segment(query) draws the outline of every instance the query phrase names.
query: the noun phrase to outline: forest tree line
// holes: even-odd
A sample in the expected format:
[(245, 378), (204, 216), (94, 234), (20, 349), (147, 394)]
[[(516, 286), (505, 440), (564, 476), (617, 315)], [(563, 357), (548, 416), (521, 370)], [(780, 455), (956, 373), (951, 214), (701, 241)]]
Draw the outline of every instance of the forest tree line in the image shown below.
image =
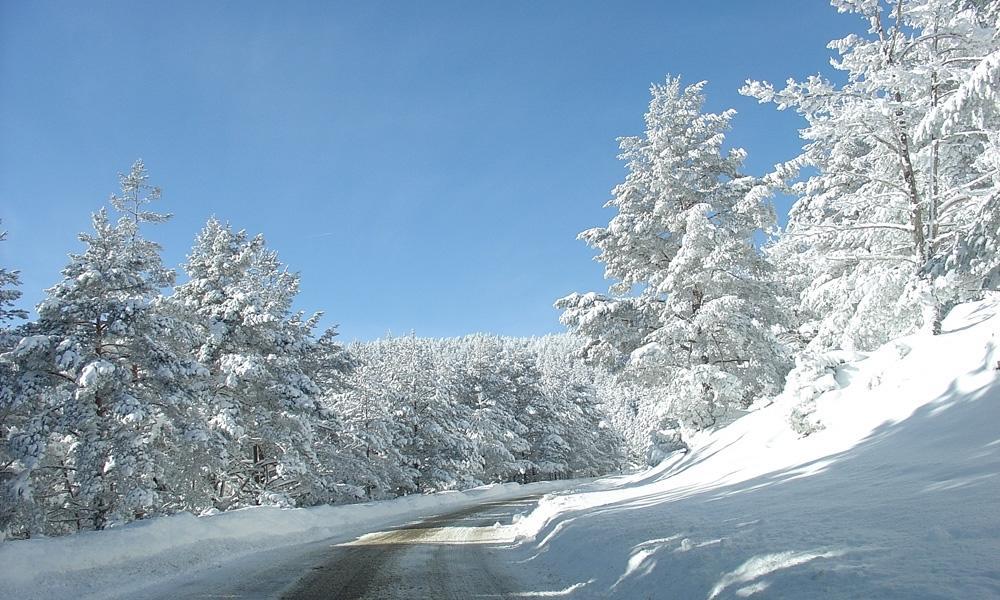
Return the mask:
[[(58, 283), (47, 290), (34, 321), (3, 330), (0, 470), (2, 489), (0, 528), (14, 538), (102, 528), (142, 518), (185, 511), (201, 514), (253, 505), (298, 506), (388, 498), (404, 494), (466, 488), (487, 483), (580, 477), (618, 471), (625, 463), (621, 440), (599, 410), (592, 368), (583, 364), (563, 337), (516, 339), (479, 335), (450, 339), (400, 337), (341, 346), (333, 329), (314, 336), (319, 314), (308, 317), (292, 309), (299, 282), (260, 236), (251, 236), (213, 218), (202, 228), (183, 267), (184, 283), (161, 262), (160, 247), (141, 231), (170, 217), (150, 210), (160, 194), (140, 161), (121, 177), (121, 193), (111, 197), (115, 220), (103, 208), (93, 215), (93, 232), (79, 235), (85, 249), (71, 256)], [(17, 272), (4, 270), (3, 320), (25, 318), (24, 311), (15, 310)]]

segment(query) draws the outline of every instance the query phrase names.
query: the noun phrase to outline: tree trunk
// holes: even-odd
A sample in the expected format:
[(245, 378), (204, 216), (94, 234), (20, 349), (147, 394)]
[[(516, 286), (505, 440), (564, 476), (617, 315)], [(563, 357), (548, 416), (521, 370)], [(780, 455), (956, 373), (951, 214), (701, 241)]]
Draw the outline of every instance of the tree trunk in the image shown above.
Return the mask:
[[(920, 198), (915, 170), (911, 160), (910, 141), (902, 108), (900, 106), (896, 111), (901, 169), (908, 196), (911, 232), (918, 269), (924, 266), (927, 261), (927, 251), (923, 209)], [(901, 94), (897, 92), (895, 96), (897, 102), (902, 102)]]
[[(899, 106), (896, 110), (901, 171), (906, 185), (910, 211), (910, 225), (916, 263), (915, 274), (923, 308), (923, 329), (935, 335), (941, 334), (941, 322), (943, 318), (943, 307), (933, 291), (933, 283), (921, 274), (929, 259), (928, 239), (924, 217), (924, 211), (917, 185), (916, 173), (911, 159), (910, 140), (906, 127), (903, 109)], [(894, 96), (898, 104), (902, 102), (901, 93), (896, 92)], [(935, 228), (936, 224), (932, 220), (931, 227)], [(931, 174), (936, 178), (937, 172)], [(932, 214), (932, 218), (937, 216)]]

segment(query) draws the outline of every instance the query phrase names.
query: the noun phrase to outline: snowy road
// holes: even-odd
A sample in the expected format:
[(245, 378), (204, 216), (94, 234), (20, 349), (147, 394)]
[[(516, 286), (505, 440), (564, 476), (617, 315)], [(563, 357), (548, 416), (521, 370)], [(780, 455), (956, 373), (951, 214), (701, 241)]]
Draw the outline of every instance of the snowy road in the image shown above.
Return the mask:
[[(525, 583), (523, 565), (511, 565), (516, 527), (511, 527), (518, 515), (525, 515), (535, 508), (544, 493), (537, 492), (504, 499), (483, 500), (472, 505), (373, 531), (361, 529), (352, 535), (273, 548), (159, 581), (154, 585), (87, 597), (120, 600), (230, 599), (265, 600), (393, 598), (510, 598), (530, 596), (535, 585)], [(542, 585), (554, 584), (555, 577), (547, 577)]]
[(288, 600), (314, 600), (334, 598), (342, 600), (371, 598), (388, 599), (434, 598), (438, 599), (501, 598), (520, 596), (519, 586), (506, 569), (502, 553), (514, 540), (511, 525), (515, 515), (526, 513), (536, 504), (538, 495), (512, 500), (491, 502), (396, 528), (364, 535), (353, 541), (332, 547), (325, 562), (317, 566), (281, 597)]

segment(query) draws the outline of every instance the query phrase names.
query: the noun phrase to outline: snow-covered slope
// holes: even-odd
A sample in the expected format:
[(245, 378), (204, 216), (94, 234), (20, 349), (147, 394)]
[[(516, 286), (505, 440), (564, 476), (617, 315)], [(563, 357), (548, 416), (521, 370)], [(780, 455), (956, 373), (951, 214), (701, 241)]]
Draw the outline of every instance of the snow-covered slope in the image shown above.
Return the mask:
[(836, 369), (838, 388), (818, 396), (814, 415), (826, 428), (802, 439), (789, 428), (788, 415), (799, 399), (787, 396), (695, 441), (693, 451), (642, 474), (598, 482), (581, 491), (550, 496), (516, 525), (526, 540), (519, 546), (524, 569), (552, 574), (573, 597), (668, 598), (1000, 598), (1000, 370), (1000, 302), (995, 299), (960, 306), (947, 318), (944, 335), (906, 337)]

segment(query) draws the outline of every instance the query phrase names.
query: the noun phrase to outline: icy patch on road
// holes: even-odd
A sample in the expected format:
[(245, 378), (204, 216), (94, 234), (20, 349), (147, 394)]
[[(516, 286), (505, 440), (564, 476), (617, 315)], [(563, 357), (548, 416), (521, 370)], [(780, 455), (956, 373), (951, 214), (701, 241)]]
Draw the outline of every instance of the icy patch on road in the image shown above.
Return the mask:
[(458, 526), (443, 526), (381, 531), (365, 534), (354, 540), (339, 545), (341, 546), (403, 545), (418, 544), (509, 544), (514, 542), (516, 538), (516, 532), (513, 527), (495, 526), (472, 527)]

